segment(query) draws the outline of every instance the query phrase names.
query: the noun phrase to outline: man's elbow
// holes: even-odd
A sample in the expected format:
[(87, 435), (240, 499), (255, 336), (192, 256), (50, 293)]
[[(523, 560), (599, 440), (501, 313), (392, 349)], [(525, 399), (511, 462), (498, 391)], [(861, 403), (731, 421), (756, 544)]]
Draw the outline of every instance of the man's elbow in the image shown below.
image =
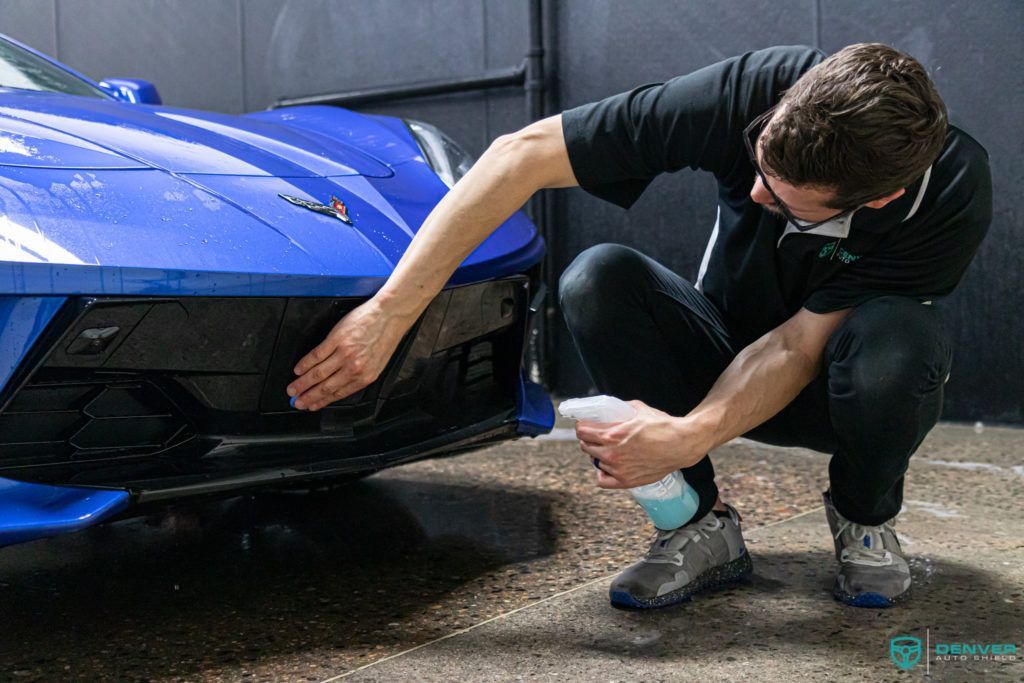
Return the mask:
[(791, 336), (779, 334), (773, 339), (767, 341), (775, 355), (781, 359), (783, 364), (791, 368), (799, 370), (799, 375), (807, 377), (808, 381), (816, 375), (822, 366), (823, 349), (817, 352), (813, 346), (796, 340)]
[(816, 375), (823, 363), (824, 352), (830, 338), (852, 309), (845, 309), (823, 314), (812, 313), (802, 308), (793, 318), (780, 328), (780, 343), (795, 361), (806, 367)]
[(491, 157), (504, 168), (518, 174), (524, 174), (531, 178), (537, 189), (576, 186), (576, 180), (570, 164), (562, 130), (560, 116), (554, 116), (533, 123), (515, 132), (499, 136), (492, 141), (485, 154)]

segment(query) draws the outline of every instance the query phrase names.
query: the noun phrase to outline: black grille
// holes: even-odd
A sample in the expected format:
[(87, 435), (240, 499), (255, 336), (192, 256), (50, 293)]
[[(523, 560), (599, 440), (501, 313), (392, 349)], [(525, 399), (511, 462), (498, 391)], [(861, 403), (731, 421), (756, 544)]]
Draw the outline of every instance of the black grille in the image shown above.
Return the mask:
[(6, 467), (63, 462), (80, 462), (98, 458), (134, 457), (156, 453), (188, 440), (193, 434), (183, 416), (154, 384), (144, 381), (127, 383), (78, 382), (30, 384), (21, 390), (0, 417), (0, 435), (4, 435), (2, 463)]
[(357, 299), (289, 298), (76, 299), (69, 303), (56, 328), (47, 331), (29, 366), (22, 367), (0, 400), (0, 474), (34, 481), (109, 484), (193, 475), (220, 476), (269, 467), (385, 452), (512, 413), (525, 328), (526, 278), (513, 278), (445, 290), (426, 310), (379, 379), (367, 388), (315, 414), (292, 410), (285, 391), (296, 362), (325, 336), (338, 319), (362, 301)]

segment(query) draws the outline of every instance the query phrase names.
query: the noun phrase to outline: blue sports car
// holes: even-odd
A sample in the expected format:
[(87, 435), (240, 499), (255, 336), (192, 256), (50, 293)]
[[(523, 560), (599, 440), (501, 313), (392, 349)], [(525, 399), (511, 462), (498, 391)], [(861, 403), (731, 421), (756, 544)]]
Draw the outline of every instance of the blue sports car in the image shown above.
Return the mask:
[(544, 390), (524, 378), (521, 361), (545, 243), (525, 215), (515, 214), (469, 256), (403, 341), (386, 370), (371, 386), (316, 413), (293, 410), (285, 390), (296, 361), (322, 340), (338, 319), (382, 286), (427, 214), (473, 162), (450, 138), (428, 124), (322, 106), (298, 107), (234, 116), (164, 107), (151, 83), (114, 79), (97, 83), (13, 40), (0, 36), (0, 545), (66, 532), (139, 510), (156, 501), (280, 486), (316, 484), (551, 429), (554, 411)]

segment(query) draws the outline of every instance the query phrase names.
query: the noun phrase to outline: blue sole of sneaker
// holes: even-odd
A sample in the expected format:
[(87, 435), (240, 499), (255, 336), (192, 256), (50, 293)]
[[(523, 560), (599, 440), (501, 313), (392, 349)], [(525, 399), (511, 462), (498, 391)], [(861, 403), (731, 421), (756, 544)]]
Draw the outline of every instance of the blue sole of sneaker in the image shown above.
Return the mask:
[(894, 607), (906, 599), (909, 593), (909, 589), (902, 594), (893, 598), (874, 592), (867, 592), (856, 595), (854, 595), (835, 590), (833, 592), (833, 597), (837, 600), (851, 606), (865, 608), (887, 608)]
[(707, 570), (690, 584), (670, 593), (650, 599), (641, 599), (623, 591), (610, 590), (610, 601), (612, 606), (621, 609), (636, 610), (657, 609), (690, 601), (696, 593), (709, 591), (748, 579), (753, 573), (752, 561), (747, 551), (742, 556), (726, 564)]
[(893, 603), (887, 597), (877, 593), (864, 593), (856, 596), (846, 596), (838, 598), (846, 604), (857, 607), (875, 608), (893, 607)]

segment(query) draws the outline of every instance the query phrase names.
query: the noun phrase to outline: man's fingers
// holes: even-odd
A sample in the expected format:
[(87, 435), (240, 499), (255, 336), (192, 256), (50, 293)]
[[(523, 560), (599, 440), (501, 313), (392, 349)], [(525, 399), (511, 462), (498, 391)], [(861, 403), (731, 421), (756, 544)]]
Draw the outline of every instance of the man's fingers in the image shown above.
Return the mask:
[(311, 369), (331, 356), (337, 346), (328, 338), (304, 356), (296, 365), (293, 370), (294, 374), (302, 376)]
[(605, 455), (605, 450), (600, 446), (595, 445), (582, 440), (580, 440), (579, 444), (582, 451), (593, 458), (602, 459), (602, 456)]
[(609, 453), (608, 449), (600, 446), (596, 446), (580, 440), (579, 443), (582, 451), (588, 455), (592, 460), (596, 460), (598, 466), (596, 470), (599, 488), (618, 489), (628, 488), (615, 477), (617, 469), (614, 465), (610, 464), (607, 460)]
[[(336, 390), (331, 385), (331, 378), (312, 387), (303, 393), (299, 395), (295, 402), (295, 407), (300, 409), (315, 410), (322, 406), (339, 399), (341, 396), (336, 394)], [(337, 385), (337, 381), (333, 384)]]
[[(350, 379), (342, 384), (330, 381), (322, 383), (303, 396), (301, 400), (307, 410), (315, 411), (337, 401), (344, 399), (369, 385), (373, 381), (368, 381), (363, 378)], [(298, 400), (295, 407), (300, 407)]]
[(334, 375), (345, 364), (336, 352), (318, 364), (310, 368), (302, 375), (289, 384), (287, 391), (288, 395), (295, 397), (301, 397), (303, 393), (308, 391)]
[(609, 461), (612, 456), (607, 448), (596, 446), (580, 441), (581, 450), (590, 457), (591, 461), (596, 460), (601, 471), (614, 476), (618, 471), (618, 467)]
[(600, 460), (607, 465), (618, 464), (618, 457), (610, 447), (599, 445), (580, 440), (580, 446), (583, 451), (589, 455)]
[(597, 470), (598, 486), (607, 489), (623, 489), (627, 487), (619, 481), (612, 475), (603, 469)]
[(603, 445), (608, 442), (604, 435), (604, 430), (598, 427), (599, 423), (584, 421), (577, 421), (576, 426), (576, 434), (578, 438), (589, 443)]

